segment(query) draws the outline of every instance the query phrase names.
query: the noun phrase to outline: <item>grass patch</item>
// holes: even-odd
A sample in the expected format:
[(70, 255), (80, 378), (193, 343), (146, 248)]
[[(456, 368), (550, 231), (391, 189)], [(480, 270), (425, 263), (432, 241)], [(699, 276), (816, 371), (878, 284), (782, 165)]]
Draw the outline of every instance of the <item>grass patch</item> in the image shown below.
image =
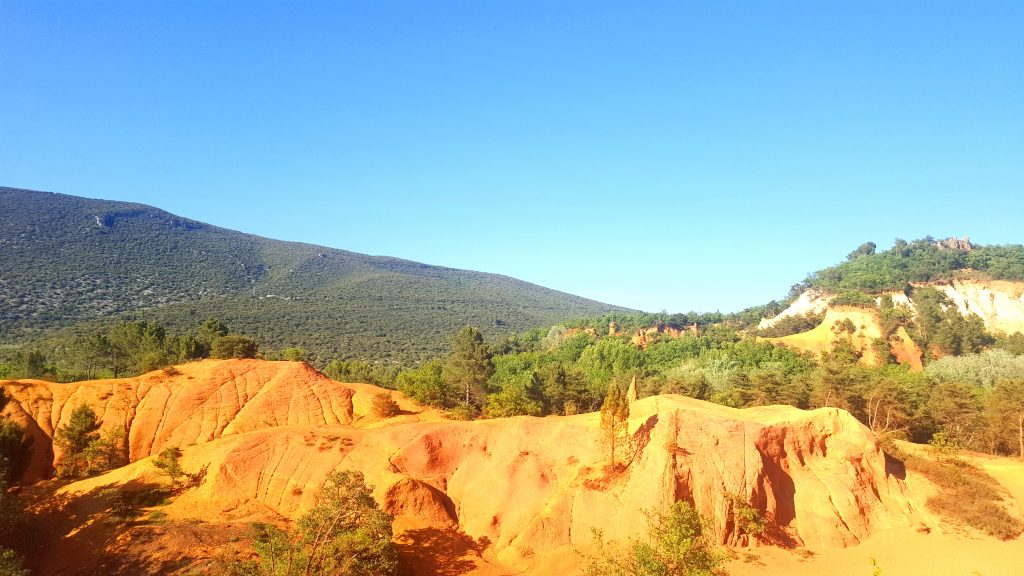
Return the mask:
[(984, 471), (962, 460), (956, 458), (937, 461), (903, 453), (903, 461), (906, 468), (922, 475), (939, 488), (939, 493), (926, 501), (926, 506), (945, 520), (956, 524), (969, 526), (1003, 540), (1015, 539), (1024, 529), (1024, 523), (1012, 515), (1003, 507), (1001, 489), (998, 483)]

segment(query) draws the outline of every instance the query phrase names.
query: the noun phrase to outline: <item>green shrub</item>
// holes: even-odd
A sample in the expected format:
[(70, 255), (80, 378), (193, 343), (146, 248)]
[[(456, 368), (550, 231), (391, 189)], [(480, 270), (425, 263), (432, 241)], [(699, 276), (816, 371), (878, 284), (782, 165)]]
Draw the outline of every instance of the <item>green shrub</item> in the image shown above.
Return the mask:
[(634, 539), (626, 545), (605, 542), (600, 529), (594, 529), (595, 552), (584, 557), (584, 573), (588, 576), (662, 576), (669, 575), (714, 576), (726, 558), (705, 533), (706, 522), (687, 502), (676, 502), (665, 512), (644, 510), (648, 526), (648, 535), (646, 539)]
[(256, 342), (250, 338), (235, 334), (237, 335), (228, 335), (219, 337), (213, 340), (211, 347), (211, 354), (212, 358), (227, 359), (255, 358), (258, 352), (258, 347)]
[(62, 477), (77, 477), (87, 472), (88, 468), (85, 451), (92, 443), (100, 439), (99, 429), (100, 425), (92, 408), (85, 404), (80, 404), (73, 411), (67, 423), (57, 429), (54, 435), (54, 443), (63, 449), (63, 453), (59, 472)]
[(831, 306), (848, 306), (861, 308), (876, 309), (876, 297), (861, 291), (851, 290), (847, 290), (837, 295), (831, 302)]
[(256, 523), (251, 526), (251, 539), (259, 560), (253, 561), (229, 560), (227, 566), (219, 566), (217, 574), (259, 576), (393, 576), (398, 571), (397, 551), (392, 540), (392, 517), (381, 511), (372, 495), (370, 487), (366, 486), (361, 473), (352, 471), (336, 471), (330, 475), (322, 489), (317, 493), (315, 506), (298, 520), (298, 530), (287, 530), (270, 524)]
[(155, 467), (169, 478), (173, 490), (179, 483), (179, 481), (187, 475), (180, 464), (181, 451), (176, 447), (169, 447), (162, 450), (152, 462)]
[(471, 404), (461, 403), (448, 410), (448, 413), (451, 418), (457, 420), (472, 420), (477, 418), (480, 416), (481, 412), (479, 408)]
[(31, 576), (30, 571), (24, 567), (24, 559), (18, 554), (12, 550), (6, 548), (0, 547), (0, 576)]
[(304, 362), (308, 360), (308, 355), (305, 349), (297, 347), (289, 347), (282, 350), (281, 353), (282, 358), (287, 361), (299, 361)]

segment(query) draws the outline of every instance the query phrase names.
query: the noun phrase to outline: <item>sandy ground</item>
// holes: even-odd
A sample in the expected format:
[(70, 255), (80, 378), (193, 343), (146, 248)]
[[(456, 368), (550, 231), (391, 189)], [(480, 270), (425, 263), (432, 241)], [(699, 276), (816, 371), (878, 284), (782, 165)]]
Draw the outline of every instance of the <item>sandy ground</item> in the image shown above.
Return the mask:
[[(775, 548), (737, 550), (740, 558), (729, 563), (727, 567), (731, 576), (781, 575), (794, 576), (867, 576), (872, 574), (872, 558), (876, 561), (884, 576), (1024, 576), (1024, 536), (1005, 542), (967, 530), (944, 525), (928, 533), (909, 528), (892, 529), (878, 533), (858, 546), (842, 549), (821, 551), (809, 556)], [(1013, 501), (1010, 505), (1019, 514), (1024, 513), (1024, 460), (973, 455), (968, 458), (983, 468), (1003, 486)]]
[(880, 533), (856, 547), (821, 552), (805, 558), (796, 553), (779, 549), (755, 549), (750, 552), (757, 559), (750, 562), (735, 560), (728, 565), (729, 574), (735, 576), (774, 575), (805, 576), (869, 576), (872, 572), (871, 559), (876, 559), (883, 575), (916, 576), (959, 576), (1019, 576), (1024, 573), (1024, 538), (1004, 542), (991, 538), (961, 534), (920, 533), (910, 528), (899, 528)]

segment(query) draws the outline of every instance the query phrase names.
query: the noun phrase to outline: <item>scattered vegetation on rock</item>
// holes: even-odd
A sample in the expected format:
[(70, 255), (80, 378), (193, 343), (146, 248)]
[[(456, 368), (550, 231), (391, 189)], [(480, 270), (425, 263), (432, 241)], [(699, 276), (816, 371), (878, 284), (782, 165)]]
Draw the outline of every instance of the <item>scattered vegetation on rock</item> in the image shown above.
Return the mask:
[(234, 562), (224, 570), (224, 574), (247, 574), (261, 576), (387, 576), (396, 574), (398, 568), (397, 553), (392, 537), (391, 517), (380, 510), (360, 472), (352, 471), (338, 471), (331, 474), (317, 495), (317, 504), (298, 520), (298, 530), (287, 529), (269, 524), (259, 523), (252, 525), (252, 543), (259, 557), (258, 561)]
[(706, 521), (687, 502), (676, 502), (667, 511), (645, 510), (648, 532), (647, 538), (637, 538), (626, 544), (605, 542), (601, 529), (594, 529), (594, 552), (584, 556), (584, 573), (588, 576), (661, 576), (666, 575), (713, 576), (721, 573), (719, 569), (726, 558), (706, 535)]
[(797, 315), (785, 317), (776, 322), (770, 327), (757, 330), (757, 335), (766, 338), (782, 337), (808, 331), (820, 325), (824, 318), (824, 314), (817, 314), (810, 313), (803, 315)]
[(1024, 522), (1008, 512), (1003, 502), (1003, 490), (993, 478), (982, 470), (959, 457), (957, 448), (947, 434), (939, 434), (933, 444), (935, 451), (933, 458), (927, 458), (888, 448), (892, 455), (901, 460), (907, 468), (924, 476), (938, 487), (939, 491), (926, 501), (926, 506), (945, 520), (952, 523), (971, 527), (1003, 540), (1016, 539), (1024, 530)]
[(398, 415), (401, 411), (397, 402), (392, 398), (390, 393), (386, 392), (375, 393), (372, 402), (372, 410), (374, 415), (384, 418), (390, 417)]
[(86, 451), (89, 446), (100, 439), (99, 429), (100, 424), (93, 409), (86, 404), (80, 404), (73, 411), (67, 424), (57, 429), (54, 435), (54, 443), (62, 449), (63, 453), (58, 472), (61, 477), (75, 478), (86, 474), (89, 468)]

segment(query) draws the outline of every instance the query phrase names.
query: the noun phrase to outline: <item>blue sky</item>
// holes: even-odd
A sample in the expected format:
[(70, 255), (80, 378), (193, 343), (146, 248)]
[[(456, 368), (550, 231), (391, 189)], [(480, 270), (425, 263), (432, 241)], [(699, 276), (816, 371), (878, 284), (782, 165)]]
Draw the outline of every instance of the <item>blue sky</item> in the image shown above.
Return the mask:
[(981, 243), (1024, 243), (1024, 3), (1018, 2), (467, 2), (58, 2), (5, 0), (0, 12), (0, 185), (148, 203), (188, 217), (261, 235), (508, 275), (612, 303), (650, 310), (734, 310), (784, 296), (789, 286), (870, 239), (887, 248), (895, 237), (966, 235)]

